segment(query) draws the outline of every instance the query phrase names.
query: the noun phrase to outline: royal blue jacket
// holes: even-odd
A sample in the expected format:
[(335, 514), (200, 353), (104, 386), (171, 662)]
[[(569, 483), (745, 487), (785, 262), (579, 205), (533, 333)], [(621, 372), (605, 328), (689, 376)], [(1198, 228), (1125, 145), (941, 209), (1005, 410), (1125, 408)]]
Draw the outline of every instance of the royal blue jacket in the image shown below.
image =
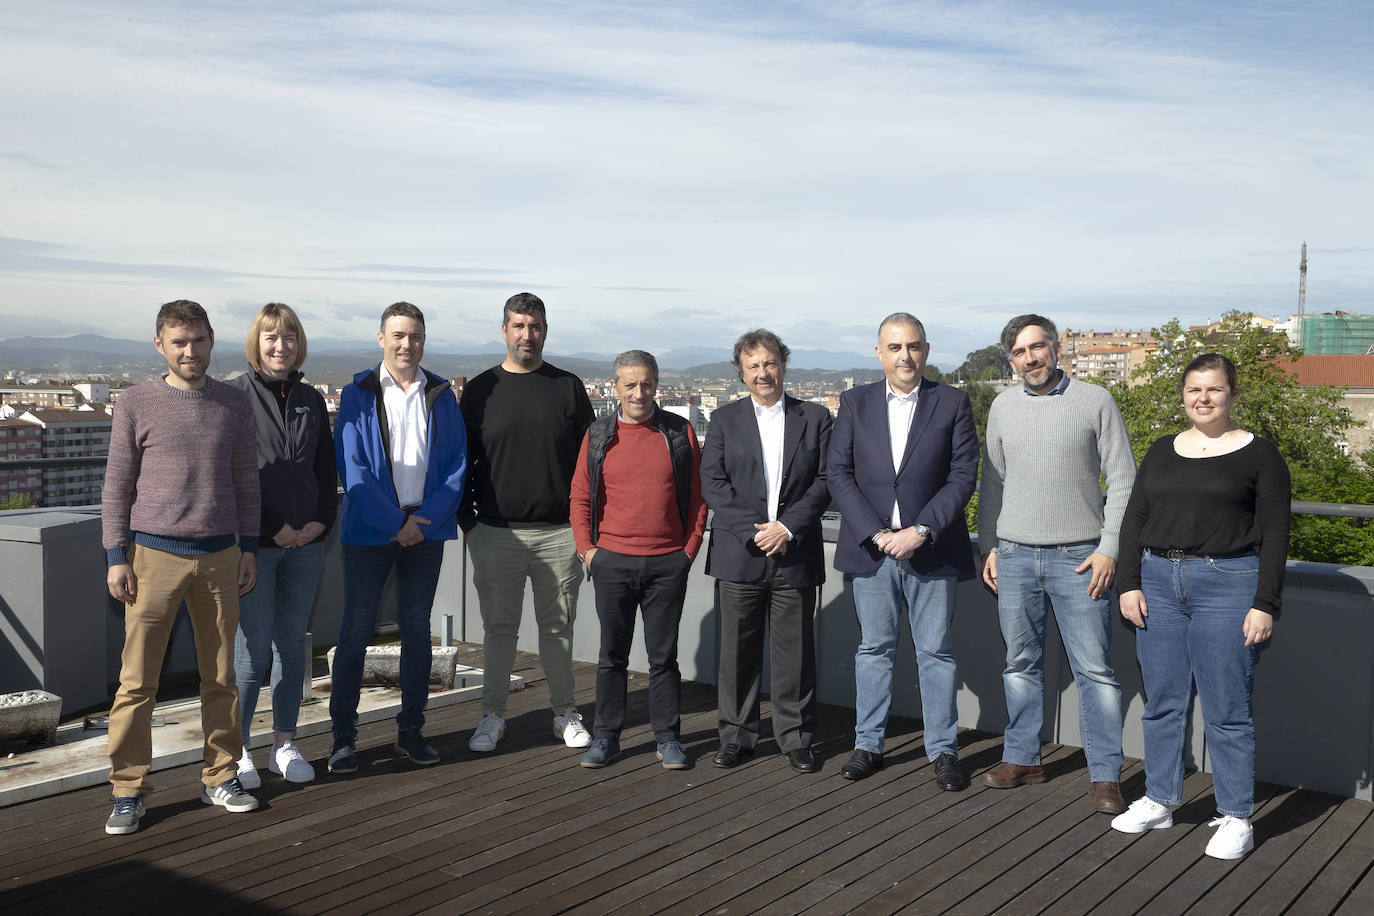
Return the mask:
[[(378, 367), (355, 374), (354, 381), (343, 390), (335, 426), (335, 448), (339, 475), (345, 491), (340, 536), (345, 545), (380, 546), (390, 543), (408, 519), (398, 501), (392, 475), (389, 436)], [(426, 540), (449, 540), (457, 537), (456, 514), (462, 499), (467, 468), (465, 427), (449, 382), (422, 369), (425, 379), (425, 398), (428, 416), (428, 457), (423, 501), (413, 513), (431, 522), (420, 527)]]

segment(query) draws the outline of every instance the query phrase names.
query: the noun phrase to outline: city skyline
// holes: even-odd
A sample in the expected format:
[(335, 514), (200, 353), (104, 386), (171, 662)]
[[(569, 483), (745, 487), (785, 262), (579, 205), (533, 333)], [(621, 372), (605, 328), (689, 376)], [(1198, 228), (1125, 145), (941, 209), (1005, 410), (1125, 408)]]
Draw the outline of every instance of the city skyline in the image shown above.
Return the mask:
[(794, 347), (870, 354), (877, 320), (899, 308), (924, 319), (939, 366), (990, 343), (1010, 315), (1037, 310), (1069, 328), (1201, 323), (1233, 307), (1281, 318), (1296, 309), (1298, 246), (1309, 241), (1308, 311), (1369, 310), (1374, 300), (1374, 241), (1365, 216), (1374, 186), (1366, 155), (1374, 116), (1369, 11), (1358, 3), (1221, 3), (1198, 9), (1175, 2), (1096, 5), (1071, 1), (1020, 5), (903, 3), (636, 6), (557, 2), (456, 10), (440, 4), (143, 4), (136, 16), (98, 2), (55, 3), (0, 13), (0, 118), (21, 126), (0, 143), (0, 338), (90, 332), (140, 340), (159, 301), (197, 299), (227, 329), (271, 299), (296, 305), (314, 338), (367, 339), (384, 304), (406, 298), (427, 311), (433, 348), (454, 352), (496, 339), (502, 300), (527, 289), (549, 302), (552, 347), (564, 352), (712, 345), (749, 327), (770, 326)]

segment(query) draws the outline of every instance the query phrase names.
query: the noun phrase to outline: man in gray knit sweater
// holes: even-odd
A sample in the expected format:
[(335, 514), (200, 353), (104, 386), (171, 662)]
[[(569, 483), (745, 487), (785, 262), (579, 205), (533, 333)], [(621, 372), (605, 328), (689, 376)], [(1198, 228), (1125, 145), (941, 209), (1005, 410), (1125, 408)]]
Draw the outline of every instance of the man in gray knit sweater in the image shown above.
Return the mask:
[[(1022, 315), (1007, 323), (1000, 341), (1023, 384), (997, 396), (989, 413), (978, 513), (979, 544), (984, 556), (983, 581), (997, 593), (1000, 624), (1008, 655), (1003, 678), (1009, 717), (1002, 762), (983, 776), (986, 785), (1001, 789), (1046, 781), (1040, 758), (1044, 699), (1043, 664), (1046, 615), (1051, 603), (1079, 693), (1081, 737), (1092, 783), (1090, 795), (1095, 811), (1116, 815), (1126, 809), (1119, 785), (1123, 757), (1121, 693), (1110, 657), (1111, 613), (1108, 594), (1115, 574), (1120, 526), (1134, 480), (1135, 464), (1124, 421), (1110, 393), (1098, 386), (1070, 378), (1058, 368), (1059, 348), (1055, 324), (1040, 315)], [(1105, 507), (1099, 480), (1104, 475), (1108, 484)]]
[(112, 597), (126, 605), (120, 684), (110, 713), (108, 737), (114, 807), (105, 827), (108, 834), (136, 832), (143, 814), (152, 754), (151, 723), (161, 668), (179, 605), (185, 600), (193, 628), (200, 673), (204, 757), (202, 801), (238, 813), (259, 807), (237, 781), (237, 759), (243, 747), (233, 661), (239, 596), (255, 585), (260, 512), (256, 435), (251, 407), (244, 392), (207, 376), (214, 334), (204, 310), (194, 302), (179, 299), (160, 308), (154, 344), (167, 361), (168, 374), (130, 388), (119, 400), (113, 420), (102, 505), (103, 542), (107, 552), (107, 586)]

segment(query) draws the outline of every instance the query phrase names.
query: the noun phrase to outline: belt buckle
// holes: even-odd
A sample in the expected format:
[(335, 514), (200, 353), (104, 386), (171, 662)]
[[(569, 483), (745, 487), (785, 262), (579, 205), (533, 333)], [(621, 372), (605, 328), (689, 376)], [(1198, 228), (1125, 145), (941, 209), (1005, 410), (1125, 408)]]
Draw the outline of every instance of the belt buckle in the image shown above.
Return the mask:
[(1173, 549), (1163, 552), (1163, 557), (1173, 562), (1179, 562), (1186, 558), (1187, 555), (1184, 551), (1176, 549)]

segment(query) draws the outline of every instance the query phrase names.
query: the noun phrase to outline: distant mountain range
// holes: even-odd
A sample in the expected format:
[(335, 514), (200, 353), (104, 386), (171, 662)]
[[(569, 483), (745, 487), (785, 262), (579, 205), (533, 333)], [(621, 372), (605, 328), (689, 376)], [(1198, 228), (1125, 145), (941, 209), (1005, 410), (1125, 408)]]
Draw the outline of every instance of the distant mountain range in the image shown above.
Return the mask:
[[(122, 375), (128, 372), (133, 379), (157, 373), (164, 364), (149, 341), (134, 341), (81, 333), (68, 337), (19, 337), (0, 340), (0, 370), (12, 369), (24, 375), (40, 375), (53, 372)], [(346, 382), (355, 372), (379, 360), (378, 348), (351, 341), (324, 338), (311, 340), (308, 369), (311, 379), (337, 385)], [(735, 378), (729, 348), (687, 347), (656, 353), (662, 373), (691, 378)], [(845, 371), (862, 380), (877, 372), (873, 357), (834, 351), (794, 349), (790, 354), (791, 374), (807, 377)], [(426, 354), (425, 365), (431, 370), (449, 376), (471, 376), (500, 362), (505, 357), (505, 345), (497, 340), (478, 345), (471, 353), (446, 353), (433, 348)], [(615, 355), (585, 352), (566, 354), (548, 351), (549, 361), (582, 377), (603, 377), (607, 375)], [(222, 376), (243, 366), (242, 353), (238, 342), (221, 341), (213, 355), (211, 373)]]

